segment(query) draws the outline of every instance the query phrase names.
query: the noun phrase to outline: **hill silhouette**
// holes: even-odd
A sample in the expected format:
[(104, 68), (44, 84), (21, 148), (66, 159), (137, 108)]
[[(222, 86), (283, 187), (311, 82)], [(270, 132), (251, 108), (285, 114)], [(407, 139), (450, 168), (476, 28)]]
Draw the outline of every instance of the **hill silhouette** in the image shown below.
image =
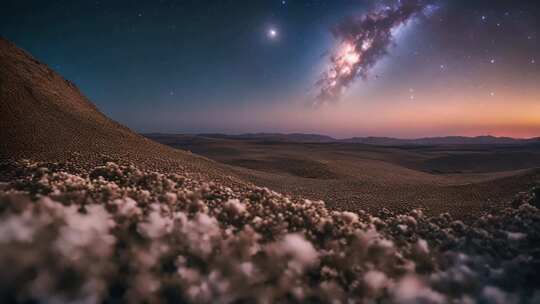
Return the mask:
[[(290, 133), (292, 134), (280, 133), (256, 133), (234, 134), (206, 133), (201, 134), (196, 134), (196, 136), (206, 138), (225, 139), (276, 142), (307, 143), (350, 143), (380, 146), (405, 146), (409, 145), (414, 146), (445, 145), (517, 145), (540, 144), (540, 137), (530, 138), (526, 139), (518, 138), (489, 136), (478, 136), (474, 137), (458, 136), (430, 137), (408, 139), (388, 137), (362, 137), (340, 138), (334, 138), (326, 135), (316, 134)], [(171, 134), (150, 133), (145, 135), (149, 137), (166, 136)]]
[(91, 166), (107, 158), (117, 161), (135, 163), (139, 166), (173, 172), (181, 168), (183, 172), (198, 174), (211, 179), (228, 179), (219, 165), (211, 161), (184, 151), (172, 149), (147, 139), (103, 115), (93, 103), (80, 92), (76, 85), (62, 77), (53, 70), (7, 40), (0, 36), (0, 147), (0, 159), (26, 158), (38, 161), (66, 161), (73, 160), (82, 166)]

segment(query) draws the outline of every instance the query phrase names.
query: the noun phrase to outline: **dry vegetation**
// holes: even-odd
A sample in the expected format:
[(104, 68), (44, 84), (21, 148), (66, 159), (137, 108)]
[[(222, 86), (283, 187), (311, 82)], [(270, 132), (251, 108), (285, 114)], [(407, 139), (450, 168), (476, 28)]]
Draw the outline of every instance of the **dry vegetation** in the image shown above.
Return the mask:
[(420, 209), (401, 215), (384, 212), (377, 217), (361, 212), (357, 213), (330, 211), (322, 201), (294, 200), (264, 188), (252, 187), (235, 190), (216, 184), (199, 182), (186, 176), (141, 170), (133, 166), (121, 166), (110, 162), (87, 171), (72, 164), (26, 162), (2, 164), (2, 179), (9, 182), (0, 185), (0, 263), (5, 266), (0, 273), (0, 296), (3, 302), (84, 303), (114, 302), (271, 303), (277, 302), (388, 303), (534, 303), (540, 301), (539, 273), (540, 211), (534, 205), (540, 203), (534, 193), (523, 194), (515, 200), (514, 207), (485, 215), (470, 223), (454, 220), (447, 214), (428, 218)]

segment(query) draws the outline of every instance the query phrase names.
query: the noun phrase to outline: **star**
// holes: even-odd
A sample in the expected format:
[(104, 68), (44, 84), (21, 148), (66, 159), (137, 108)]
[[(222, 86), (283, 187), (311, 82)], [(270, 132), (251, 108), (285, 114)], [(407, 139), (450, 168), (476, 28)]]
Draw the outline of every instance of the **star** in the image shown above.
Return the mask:
[(491, 64), (495, 64), (496, 60), (495, 59), (491, 59), (490, 62)]
[(270, 39), (274, 39), (277, 38), (278, 34), (278, 31), (274, 28), (270, 28), (267, 33), (267, 35)]

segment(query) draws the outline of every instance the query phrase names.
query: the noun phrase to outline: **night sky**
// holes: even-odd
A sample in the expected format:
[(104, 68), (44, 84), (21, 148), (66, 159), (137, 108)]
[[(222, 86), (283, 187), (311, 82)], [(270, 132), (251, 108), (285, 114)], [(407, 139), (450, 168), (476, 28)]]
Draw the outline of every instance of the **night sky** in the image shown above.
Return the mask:
[(413, 0), (377, 1), (347, 0), (282, 0), (104, 1), (5, 1), (0, 2), (0, 34), (26, 50), (74, 83), (106, 114), (140, 132), (200, 133), (291, 132), (320, 133), (339, 137), (358, 136), (385, 136), (408, 137), (451, 135), (499, 135), (519, 137), (540, 136), (540, 0)]

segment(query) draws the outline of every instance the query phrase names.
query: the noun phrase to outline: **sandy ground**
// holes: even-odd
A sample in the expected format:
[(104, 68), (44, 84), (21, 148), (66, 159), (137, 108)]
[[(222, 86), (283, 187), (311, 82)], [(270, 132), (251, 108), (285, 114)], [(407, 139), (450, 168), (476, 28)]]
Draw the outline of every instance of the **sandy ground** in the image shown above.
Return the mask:
[(34, 58), (5, 39), (0, 38), (0, 147), (0, 159), (20, 159), (24, 158), (47, 161), (73, 162), (82, 167), (90, 167), (107, 159), (125, 163), (135, 163), (140, 167), (156, 169), (172, 172), (179, 171), (200, 176), (200, 178), (219, 181), (223, 183), (243, 183), (238, 179), (232, 178), (221, 166), (205, 158), (182, 151), (171, 149), (140, 136), (103, 115), (87, 98), (80, 93), (77, 87)]
[(383, 147), (355, 144), (318, 143), (314, 144), (221, 139), (182, 135), (153, 135), (152, 139), (174, 147), (189, 150), (228, 165), (244, 179), (259, 185), (300, 197), (325, 200), (329, 207), (341, 210), (363, 210), (378, 211), (384, 208), (394, 211), (405, 211), (422, 206), (431, 214), (447, 212), (460, 217), (474, 216), (490, 208), (501, 208), (507, 205), (518, 192), (525, 191), (540, 180), (540, 147), (536, 146), (493, 146)]

